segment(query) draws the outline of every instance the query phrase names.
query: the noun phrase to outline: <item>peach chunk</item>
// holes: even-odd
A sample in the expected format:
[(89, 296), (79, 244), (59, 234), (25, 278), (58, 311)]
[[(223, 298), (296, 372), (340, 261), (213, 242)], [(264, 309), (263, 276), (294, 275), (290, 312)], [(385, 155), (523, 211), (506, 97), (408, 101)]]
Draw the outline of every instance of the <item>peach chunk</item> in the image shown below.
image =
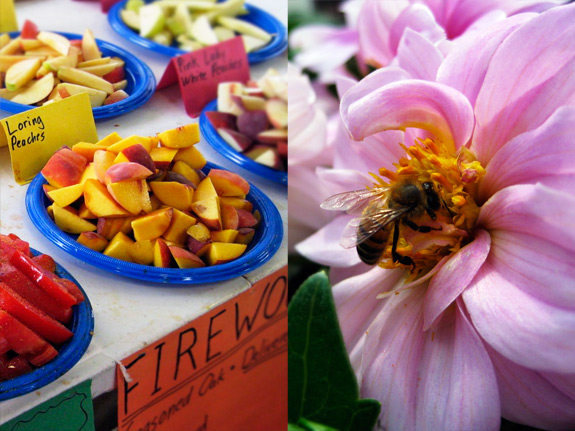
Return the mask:
[(222, 227), (219, 202), (217, 197), (197, 201), (192, 204), (192, 208), (193, 212), (197, 215), (206, 226), (212, 230), (221, 230)]
[(136, 218), (134, 217), (113, 218), (107, 217), (99, 217), (97, 224), (97, 230), (98, 234), (102, 235), (105, 239), (110, 240), (120, 231), (125, 234), (131, 233), (132, 229), (131, 222)]
[(146, 215), (133, 220), (131, 224), (136, 241), (151, 240), (158, 238), (167, 230), (171, 222), (173, 215), (173, 208), (161, 208)]
[(257, 218), (250, 212), (245, 210), (239, 209), (237, 209), (238, 217), (238, 228), (250, 228), (255, 226), (259, 223), (258, 222)]
[(140, 241), (135, 241), (129, 253), (130, 257), (133, 262), (144, 265), (152, 265), (154, 258), (154, 250), (155, 240), (144, 240)]
[(172, 172), (182, 175), (194, 185), (196, 188), (202, 179), (198, 173), (198, 171), (192, 168), (185, 162), (181, 160), (177, 160), (174, 164), (172, 168)]
[(154, 173), (141, 164), (132, 162), (124, 162), (122, 163), (118, 163), (113, 165), (108, 168), (104, 176), (104, 183), (107, 184), (120, 182), (124, 181), (143, 180)]
[(223, 204), (220, 203), (220, 207), (222, 224), (223, 229), (238, 229), (239, 219), (237, 209), (232, 206)]
[(191, 123), (184, 126), (177, 127), (177, 128), (165, 131), (157, 135), (160, 141), (162, 146), (172, 148), (177, 148), (177, 149), (189, 147), (199, 142), (200, 138), (199, 128), (198, 123)]
[(209, 265), (213, 265), (222, 264), (233, 260), (239, 257), (243, 254), (247, 247), (247, 245), (243, 244), (232, 243), (216, 242), (212, 242), (209, 250), (207, 254), (207, 261)]
[(49, 184), (57, 188), (65, 187), (79, 183), (87, 164), (87, 159), (81, 155), (77, 154), (67, 147), (63, 147), (55, 152), (45, 165), (41, 172)]
[(95, 144), (97, 145), (107, 147), (111, 146), (113, 144), (118, 142), (122, 140), (121, 136), (116, 132), (112, 132), (112, 133), (103, 138)]
[(225, 170), (217, 169), (211, 169), (208, 176), (211, 180), (219, 196), (246, 196), (249, 192), (249, 183), (237, 174)]
[(168, 246), (169, 249), (175, 261), (179, 268), (197, 268), (204, 267), (205, 263), (197, 256), (191, 252), (183, 248), (175, 246)]
[(94, 153), (98, 150), (105, 150), (105, 146), (84, 142), (80, 142), (72, 146), (72, 151), (85, 157), (89, 161), (87, 162), (92, 162), (94, 157)]
[(80, 184), (84, 184), (88, 179), (93, 179), (98, 180), (98, 178), (95, 171), (94, 164), (92, 161), (91, 163), (89, 163), (84, 171), (80, 180)]
[(71, 204), (80, 198), (83, 194), (84, 185), (80, 183), (81, 184), (77, 184), (52, 190), (48, 192), (48, 197), (60, 207), (65, 207)]
[(194, 192), (193, 188), (181, 183), (173, 181), (169, 181), (167, 182), (150, 182), (149, 184), (155, 196), (164, 204), (179, 210), (186, 211), (191, 208), (192, 198)]
[(155, 173), (155, 166), (150, 154), (142, 144), (138, 144), (127, 147), (119, 153), (126, 158), (126, 161), (138, 163), (144, 166), (151, 171)]
[(167, 170), (171, 164), (179, 150), (170, 148), (162, 147), (155, 147), (150, 151), (150, 155), (153, 161), (156, 168), (162, 170)]
[(98, 217), (120, 217), (130, 215), (130, 213), (118, 204), (103, 184), (96, 180), (90, 179), (86, 181), (84, 188), (84, 197), (86, 205), (91, 213)]
[(205, 177), (198, 185), (194, 193), (193, 199), (194, 203), (195, 201), (208, 199), (218, 197), (218, 194), (210, 177)]
[(173, 216), (170, 225), (167, 230), (163, 233), (162, 237), (166, 240), (173, 243), (183, 245), (185, 244), (188, 236), (187, 231), (190, 227), (196, 223), (196, 219), (192, 216), (184, 212), (174, 208)]
[(83, 232), (77, 237), (77, 242), (95, 251), (100, 252), (105, 249), (108, 244), (108, 240), (95, 232)]
[(104, 255), (129, 262), (133, 261), (131, 259), (130, 252), (132, 248), (134, 243), (128, 236), (121, 232), (118, 232), (107, 245), (103, 252)]
[(52, 206), (54, 220), (57, 226), (65, 232), (75, 234), (79, 234), (86, 231), (92, 231), (96, 230), (96, 225), (79, 217), (75, 211), (69, 207), (61, 207), (54, 203)]
[(133, 145), (141, 144), (149, 153), (152, 148), (152, 142), (150, 138), (136, 135), (132, 135), (117, 142), (107, 147), (108, 151), (113, 151), (111, 152), (117, 153)]
[(238, 234), (238, 230), (234, 229), (224, 229), (219, 231), (211, 231), (211, 238), (213, 242), (220, 242), (231, 243), (235, 242), (236, 238)]
[(253, 209), (253, 204), (249, 201), (248, 200), (236, 197), (220, 197), (220, 204), (225, 205), (223, 204), (232, 206), (237, 209), (242, 209), (251, 212)]
[(154, 266), (158, 267), (169, 268), (171, 265), (171, 261), (172, 255), (168, 246), (165, 241), (158, 237), (154, 245), (154, 256), (153, 260)]
[(137, 215), (143, 212), (148, 213), (152, 211), (152, 206), (149, 195), (146, 180), (140, 180), (125, 181), (117, 182), (113, 182), (107, 185), (108, 190), (116, 202), (132, 214)]
[(94, 159), (93, 164), (96, 175), (99, 181), (103, 183), (105, 182), (105, 175), (108, 169), (113, 165), (116, 154), (105, 150), (97, 150), (94, 154)]
[(252, 240), (255, 234), (255, 229), (251, 228), (240, 228), (239, 230), (238, 228), (238, 233), (235, 239), (235, 242), (241, 244), (249, 244)]
[(206, 164), (206, 160), (202, 153), (194, 146), (188, 147), (177, 150), (177, 154), (173, 157), (173, 160), (176, 161), (180, 160), (184, 161), (194, 169), (202, 169)]

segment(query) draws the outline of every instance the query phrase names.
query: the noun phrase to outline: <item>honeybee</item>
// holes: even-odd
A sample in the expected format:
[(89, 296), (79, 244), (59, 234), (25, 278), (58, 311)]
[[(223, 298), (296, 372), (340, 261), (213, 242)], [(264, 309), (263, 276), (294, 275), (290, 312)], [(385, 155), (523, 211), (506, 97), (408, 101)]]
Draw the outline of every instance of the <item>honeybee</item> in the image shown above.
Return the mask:
[(328, 198), (321, 204), (321, 208), (329, 210), (345, 211), (349, 213), (361, 212), (360, 216), (351, 220), (344, 231), (340, 244), (345, 248), (356, 247), (360, 260), (369, 265), (374, 265), (379, 262), (384, 251), (390, 234), (393, 228), (392, 251), (392, 260), (401, 264), (416, 267), (412, 257), (400, 255), (397, 251), (397, 246), (399, 238), (399, 223), (401, 222), (413, 230), (424, 233), (439, 229), (426, 226), (419, 226), (411, 220), (427, 212), (433, 221), (437, 219), (436, 211), (440, 210), (441, 200), (431, 181), (422, 182), (412, 179), (408, 179), (399, 182), (389, 187), (377, 187), (370, 189), (346, 192), (334, 195)]

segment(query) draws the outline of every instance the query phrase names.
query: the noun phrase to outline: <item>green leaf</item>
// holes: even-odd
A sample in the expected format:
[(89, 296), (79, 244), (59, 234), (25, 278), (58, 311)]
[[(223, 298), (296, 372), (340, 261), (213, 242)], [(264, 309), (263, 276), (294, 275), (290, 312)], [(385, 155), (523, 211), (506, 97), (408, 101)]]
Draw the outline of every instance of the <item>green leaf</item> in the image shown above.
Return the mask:
[(288, 399), (288, 421), (307, 429), (306, 423), (313, 422), (331, 427), (341, 431), (368, 430), (373, 428), (380, 412), (380, 404), (373, 400), (358, 400), (359, 393), (356, 379), (347, 354), (339, 327), (329, 281), (325, 272), (320, 272), (310, 277), (295, 294), (288, 308), (288, 358), (289, 374)]

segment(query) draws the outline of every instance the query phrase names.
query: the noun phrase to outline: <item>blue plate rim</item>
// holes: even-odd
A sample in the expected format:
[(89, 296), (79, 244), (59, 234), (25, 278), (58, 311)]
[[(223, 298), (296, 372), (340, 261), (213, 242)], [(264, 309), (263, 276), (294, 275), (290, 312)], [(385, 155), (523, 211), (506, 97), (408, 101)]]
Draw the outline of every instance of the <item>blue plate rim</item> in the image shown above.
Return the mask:
[[(0, 383), (0, 401), (11, 399), (31, 392), (53, 382), (70, 370), (81, 358), (88, 348), (93, 337), (94, 325), (94, 319), (93, 310), (89, 299), (85, 291), (73, 276), (56, 261), (56, 274), (62, 278), (70, 280), (76, 284), (84, 295), (84, 301), (74, 306), (73, 316), (69, 327), (74, 333), (70, 340), (63, 344), (59, 350), (58, 356), (46, 364), (18, 377)], [(35, 255), (43, 254), (31, 247), (31, 252)]]
[[(136, 109), (140, 107), (150, 99), (154, 93), (156, 88), (156, 80), (154, 75), (149, 67), (135, 56), (122, 48), (118, 46), (100, 39), (96, 39), (96, 43), (105, 55), (114, 55), (122, 58), (129, 67), (126, 68), (127, 73), (131, 73), (136, 78), (134, 81), (135, 91), (130, 94), (128, 98), (110, 105), (92, 108), (93, 115), (95, 120), (104, 119), (121, 115)], [(0, 99), (0, 109), (16, 114), (37, 108), (37, 106), (24, 105), (12, 102), (4, 99)], [(82, 35), (66, 32), (52, 31), (64, 36), (71, 40), (77, 39), (81, 39)], [(10, 37), (18, 36), (21, 32), (10, 32)], [(136, 87), (138, 77), (142, 82)]]
[[(250, 191), (247, 198), (261, 214), (262, 220), (250, 245), (245, 253), (236, 260), (218, 265), (192, 269), (162, 268), (132, 263), (109, 257), (94, 251), (76, 242), (74, 238), (60, 230), (54, 223), (47, 212), (46, 207), (49, 203), (44, 194), (42, 186), (46, 182), (42, 174), (38, 174), (30, 184), (26, 194), (26, 209), (31, 220), (38, 230), (53, 243), (73, 256), (87, 263), (110, 272), (131, 278), (152, 282), (161, 283), (157, 286), (174, 287), (174, 282), (186, 285), (214, 283), (235, 278), (252, 271), (260, 267), (275, 255), (279, 248), (283, 237), (283, 226), (279, 212), (271, 200), (259, 189), (250, 183)], [(208, 162), (203, 170), (225, 169), (217, 165)]]
[(287, 185), (288, 183), (288, 176), (287, 172), (274, 169), (256, 162), (240, 153), (235, 150), (221, 138), (206, 116), (206, 112), (217, 111), (217, 98), (208, 103), (202, 111), (199, 122), (200, 124), (201, 136), (219, 153), (239, 166), (255, 174), (277, 183)]
[[(275, 36), (269, 44), (259, 50), (247, 54), (249, 64), (256, 64), (280, 55), (287, 50), (288, 43), (287, 36), (287, 31), (285, 27), (277, 18), (263, 10), (255, 6), (246, 3), (245, 6), (255, 20), (257, 24), (263, 20), (273, 27)], [(108, 21), (110, 25), (118, 34), (131, 42), (140, 46), (158, 53), (172, 57), (189, 53), (175, 47), (162, 45), (140, 36), (134, 31), (124, 24), (120, 16), (120, 10), (124, 7), (128, 0), (122, 0), (111, 7), (108, 13)]]

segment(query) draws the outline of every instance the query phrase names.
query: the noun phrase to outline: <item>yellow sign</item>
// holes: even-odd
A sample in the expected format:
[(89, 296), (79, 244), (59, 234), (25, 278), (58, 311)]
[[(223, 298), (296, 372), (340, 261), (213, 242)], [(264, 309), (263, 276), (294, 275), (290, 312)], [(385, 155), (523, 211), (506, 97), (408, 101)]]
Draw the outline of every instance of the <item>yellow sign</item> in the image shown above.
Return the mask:
[(8, 117), (0, 121), (3, 137), (9, 148), (15, 180), (21, 185), (30, 182), (41, 170), (53, 153), (64, 145), (72, 146), (78, 142), (97, 142), (98, 138), (88, 94), (82, 93), (77, 95)]
[(14, 0), (0, 0), (0, 33), (7, 32), (17, 31), (18, 27), (14, 5)]

